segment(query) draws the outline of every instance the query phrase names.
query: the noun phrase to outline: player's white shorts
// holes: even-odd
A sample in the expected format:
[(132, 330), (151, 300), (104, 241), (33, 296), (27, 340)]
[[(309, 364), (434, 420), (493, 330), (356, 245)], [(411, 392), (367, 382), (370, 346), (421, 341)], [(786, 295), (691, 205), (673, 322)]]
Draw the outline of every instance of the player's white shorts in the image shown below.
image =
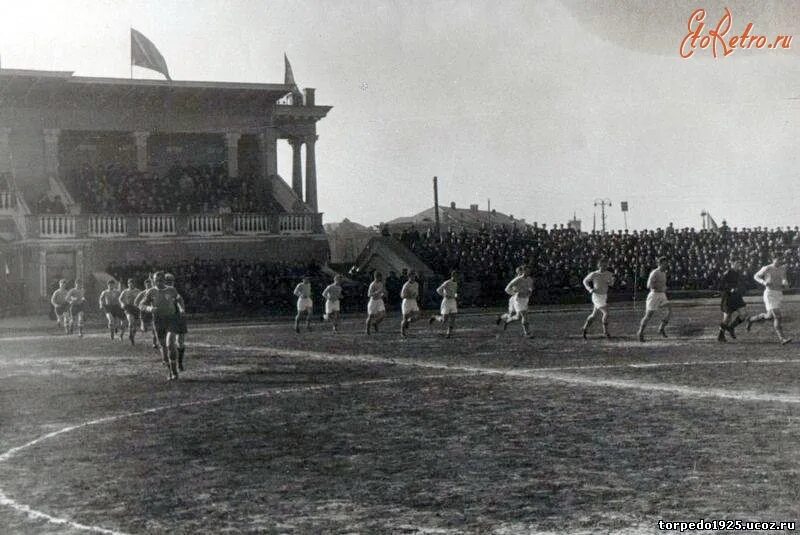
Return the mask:
[(307, 298), (299, 297), (297, 303), (297, 312), (311, 312), (313, 309), (313, 301), (311, 298)]
[(416, 299), (403, 299), (401, 305), (402, 313), (404, 316), (415, 312), (419, 312), (419, 307)]
[(325, 314), (327, 315), (336, 312), (340, 312), (340, 300), (326, 300), (325, 305)]
[(442, 315), (453, 314), (457, 313), (457, 300), (454, 298), (443, 298), (440, 307), (440, 314)]
[(512, 298), (511, 306), (514, 314), (518, 314), (520, 313), (527, 312), (530, 298), (526, 297), (516, 296)]
[(370, 298), (367, 308), (368, 315), (374, 315), (385, 312), (385, 305), (382, 299)]
[(511, 296), (509, 299), (508, 304), (508, 310), (507, 312), (509, 316), (510, 316), (514, 315), (515, 311), (514, 304), (515, 300), (515, 296)]
[(608, 298), (607, 294), (599, 294), (594, 291), (591, 295), (591, 299), (593, 304), (596, 309), (602, 308), (607, 306), (607, 298)]
[(646, 302), (646, 311), (656, 311), (669, 304), (667, 297), (665, 292), (660, 292), (650, 291), (647, 297)]
[(766, 289), (763, 294), (763, 298), (766, 308), (768, 312), (775, 309), (780, 309), (782, 303), (783, 295), (782, 291), (778, 290), (774, 290)]

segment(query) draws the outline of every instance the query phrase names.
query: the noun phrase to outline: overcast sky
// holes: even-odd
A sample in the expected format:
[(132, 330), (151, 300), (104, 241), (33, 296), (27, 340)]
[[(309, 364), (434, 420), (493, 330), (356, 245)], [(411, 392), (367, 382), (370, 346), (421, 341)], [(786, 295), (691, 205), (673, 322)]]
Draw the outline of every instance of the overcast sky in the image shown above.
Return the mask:
[[(205, 0), (179, 1), (0, 1), (0, 54), (4, 68), (69, 70), (85, 76), (129, 77), (129, 27), (133, 26), (157, 44), (176, 80), (283, 82), (283, 52), (288, 52), (299, 86), (317, 88), (317, 103), (335, 107), (319, 125), (317, 151), (320, 206), (327, 222), (349, 218), (369, 225), (421, 211), (432, 204), (431, 176), (440, 176), (440, 203), (487, 205), (531, 222), (565, 223), (574, 211), (591, 229), (594, 199), (611, 198), (609, 225), (622, 228), (619, 200), (630, 201), (629, 227), (699, 226), (702, 209), (734, 226), (799, 225), (800, 103), (800, 2), (691, 1), (583, 2), (569, 0), (473, 1), (346, 0), (314, 1)], [(708, 23), (715, 26), (728, 5), (733, 15), (731, 34), (740, 34), (748, 22), (754, 22), (753, 34), (794, 34), (791, 50), (738, 50), (726, 58), (714, 60), (706, 49), (687, 61), (677, 55), (692, 10), (706, 6)], [(278, 161), (282, 176), (291, 179), (291, 154), (282, 146)], [(135, 68), (135, 78), (159, 78), (158, 74)]]

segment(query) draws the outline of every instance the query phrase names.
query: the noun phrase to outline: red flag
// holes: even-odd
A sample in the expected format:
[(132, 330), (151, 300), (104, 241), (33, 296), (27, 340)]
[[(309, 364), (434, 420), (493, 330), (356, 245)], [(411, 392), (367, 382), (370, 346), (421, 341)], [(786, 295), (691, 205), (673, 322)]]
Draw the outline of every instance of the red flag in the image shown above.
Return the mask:
[(131, 64), (146, 68), (163, 74), (167, 80), (171, 80), (166, 62), (161, 54), (152, 42), (135, 29), (131, 28)]

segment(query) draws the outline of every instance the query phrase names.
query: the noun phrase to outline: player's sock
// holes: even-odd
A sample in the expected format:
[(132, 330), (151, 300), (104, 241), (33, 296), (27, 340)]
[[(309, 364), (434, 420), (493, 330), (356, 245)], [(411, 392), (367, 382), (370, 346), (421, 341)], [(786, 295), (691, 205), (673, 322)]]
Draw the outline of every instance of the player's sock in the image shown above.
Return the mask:
[(184, 359), (185, 347), (179, 347), (178, 350), (178, 368), (180, 371), (184, 371), (183, 361)]
[(666, 328), (667, 322), (663, 321), (660, 324), (658, 331), (662, 336), (662, 337), (667, 338), (667, 335), (665, 330)]
[(726, 342), (725, 333), (725, 329), (721, 326), (718, 333), (717, 340), (719, 342)]

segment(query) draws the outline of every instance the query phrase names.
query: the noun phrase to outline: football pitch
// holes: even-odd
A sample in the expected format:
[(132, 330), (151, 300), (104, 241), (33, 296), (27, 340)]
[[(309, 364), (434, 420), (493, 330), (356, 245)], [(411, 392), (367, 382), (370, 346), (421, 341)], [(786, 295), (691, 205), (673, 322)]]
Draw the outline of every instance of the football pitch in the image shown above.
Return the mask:
[[(634, 339), (639, 314), (628, 308), (612, 309), (611, 339), (603, 339), (596, 325), (588, 341), (579, 336), (586, 308), (532, 314), (532, 339), (523, 339), (517, 323), (502, 331), (489, 315), (463, 315), (451, 340), (423, 322), (412, 325), (408, 340), (399, 338), (399, 318), (389, 317), (375, 336), (364, 336), (362, 317), (346, 319), (339, 335), (317, 321), (313, 332), (293, 333), (290, 322), (223, 326), (189, 324), (187, 369), (178, 382), (168, 382), (159, 357), (142, 334), (135, 348), (95, 329), (82, 339), (51, 332), (6, 333), (0, 340), (0, 532), (16, 534), (85, 533), (395, 533), (404, 534), (497, 533), (661, 533), (658, 523), (705, 520), (800, 521), (800, 342), (779, 346), (770, 324), (761, 324), (723, 345), (716, 341), (717, 307), (676, 307), (667, 340), (657, 336), (654, 321), (644, 345)], [(784, 313), (791, 318), (800, 314), (800, 305), (791, 302)], [(785, 332), (798, 339), (797, 323), (788, 322)]]

